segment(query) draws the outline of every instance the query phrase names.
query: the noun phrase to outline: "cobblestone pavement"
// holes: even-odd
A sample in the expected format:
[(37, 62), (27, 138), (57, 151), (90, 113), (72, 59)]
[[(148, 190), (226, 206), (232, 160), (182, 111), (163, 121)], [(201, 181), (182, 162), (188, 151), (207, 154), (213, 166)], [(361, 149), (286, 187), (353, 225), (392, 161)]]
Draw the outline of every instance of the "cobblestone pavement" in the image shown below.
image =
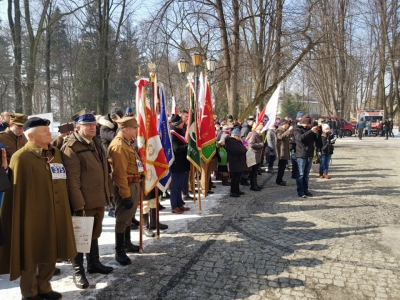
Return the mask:
[[(285, 177), (288, 187), (275, 185), (275, 175), (264, 173), (261, 178), (265, 186), (262, 192), (252, 192), (247, 187), (241, 189), (247, 193), (240, 198), (227, 198), (228, 187), (217, 186), (216, 192), (226, 195), (219, 197), (214, 194), (208, 198), (214, 203), (199, 217), (174, 217), (167, 222), (170, 227), (159, 240), (145, 241), (145, 252), (132, 256), (133, 265), (120, 268), (112, 257), (113, 240), (108, 240), (102, 247), (103, 261), (116, 267), (112, 275), (88, 275), (91, 285), (88, 290), (82, 291), (76, 289), (71, 280), (72, 271), (70, 266), (62, 266), (62, 274), (58, 280), (55, 276), (53, 285), (56, 290), (63, 286), (64, 299), (273, 299), (352, 299), (400, 299), (400, 242), (399, 225), (400, 207), (399, 203), (400, 161), (400, 137), (386, 141), (381, 138), (365, 138), (361, 141), (354, 137), (338, 140), (330, 169), (331, 180), (318, 179), (315, 173), (310, 173), (310, 187), (315, 196), (304, 199), (297, 197), (295, 182), (287, 171)], [(105, 227), (105, 231), (112, 235), (112, 228)], [(0, 289), (5, 281), (3, 276), (0, 280)], [(196, 205), (190, 204), (193, 212)], [(19, 292), (15, 285), (13, 291)]]

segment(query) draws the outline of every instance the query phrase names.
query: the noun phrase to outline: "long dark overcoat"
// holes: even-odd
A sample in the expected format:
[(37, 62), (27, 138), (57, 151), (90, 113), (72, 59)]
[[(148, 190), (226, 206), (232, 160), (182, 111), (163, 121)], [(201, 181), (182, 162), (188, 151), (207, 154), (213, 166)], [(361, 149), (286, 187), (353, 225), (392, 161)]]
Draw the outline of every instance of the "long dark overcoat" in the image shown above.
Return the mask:
[(10, 280), (15, 280), (19, 278), (24, 270), (31, 271), (39, 263), (55, 263), (58, 258), (66, 259), (75, 257), (77, 253), (72, 224), (70, 207), (68, 199), (66, 179), (52, 179), (51, 173), (48, 162), (62, 164), (61, 152), (56, 148), (49, 145), (49, 150), (38, 149), (31, 141), (13, 155), (10, 163), (12, 187), (5, 192), (1, 212), (1, 223), (4, 235), (4, 245), (0, 247), (0, 274), (10, 274)]

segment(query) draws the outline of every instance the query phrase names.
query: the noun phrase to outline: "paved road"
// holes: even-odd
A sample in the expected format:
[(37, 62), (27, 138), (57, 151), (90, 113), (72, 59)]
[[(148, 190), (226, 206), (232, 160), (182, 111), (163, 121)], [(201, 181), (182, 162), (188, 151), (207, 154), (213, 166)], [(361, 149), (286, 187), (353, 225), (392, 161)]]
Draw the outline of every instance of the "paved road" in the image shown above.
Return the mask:
[[(400, 172), (399, 137), (386, 141), (381, 138), (365, 138), (361, 141), (352, 137), (338, 140), (330, 169), (331, 180), (317, 179), (315, 174), (311, 174), (310, 185), (315, 197), (305, 199), (297, 197), (295, 182), (286, 173), (287, 187), (275, 185), (275, 176), (263, 174), (261, 178), (266, 185), (262, 192), (253, 192), (243, 187), (246, 195), (240, 199), (226, 197), (229, 188), (218, 185), (215, 194), (204, 200), (203, 216), (195, 215), (195, 204), (189, 203), (193, 213), (178, 216), (163, 212), (161, 219), (171, 227), (162, 236), (161, 240), (145, 239), (145, 253), (132, 255), (133, 265), (120, 268), (113, 259), (113, 219), (106, 217), (101, 249), (103, 261), (117, 267), (111, 275), (87, 275), (92, 286), (86, 291), (77, 290), (72, 282), (71, 265), (61, 265), (62, 275), (53, 279), (54, 289), (62, 291), (65, 299), (283, 299), (400, 299), (400, 198)], [(0, 299), (19, 299), (18, 282), (9, 283), (5, 276), (0, 276)]]

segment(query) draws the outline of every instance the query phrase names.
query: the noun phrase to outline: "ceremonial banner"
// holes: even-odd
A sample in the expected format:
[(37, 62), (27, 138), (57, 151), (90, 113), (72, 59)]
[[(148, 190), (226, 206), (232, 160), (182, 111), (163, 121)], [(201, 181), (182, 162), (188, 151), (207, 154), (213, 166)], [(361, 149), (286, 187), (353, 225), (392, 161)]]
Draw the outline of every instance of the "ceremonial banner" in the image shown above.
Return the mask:
[(265, 111), (263, 115), (267, 115), (269, 119), (267, 123), (265, 125), (262, 130), (262, 132), (266, 131), (270, 126), (270, 125), (275, 123), (279, 97), (280, 89), (280, 84), (279, 84), (272, 96), (268, 102), (264, 110), (262, 111)]
[(173, 114), (178, 114), (178, 111), (176, 105), (175, 97), (173, 95), (172, 100), (171, 116)]
[(156, 116), (152, 114), (148, 99), (146, 97), (144, 86), (148, 84), (148, 79), (141, 79), (136, 82), (137, 88), (137, 96), (136, 100), (137, 114), (139, 125), (137, 143), (141, 159), (144, 167), (145, 173), (144, 192), (146, 195), (155, 188), (160, 178), (164, 177), (169, 172), (169, 166), (162, 148), (160, 137), (157, 130), (156, 121)]
[(205, 83), (204, 88), (204, 98), (205, 98), (202, 110), (202, 116), (200, 122), (200, 130), (199, 128), (200, 133), (201, 151), (201, 156), (203, 160), (207, 163), (211, 160), (214, 155), (216, 151), (216, 140), (212, 106), (210, 85), (207, 81), (207, 77), (205, 77), (204, 82)]
[(195, 99), (194, 90), (192, 84), (190, 83), (189, 93), (190, 97), (189, 123), (189, 128), (187, 136), (188, 146), (187, 154), (187, 158), (193, 165), (193, 166), (199, 170), (201, 170), (201, 161), (200, 152), (197, 146), (197, 139), (198, 135), (197, 126), (197, 116), (196, 112)]
[[(158, 132), (160, 136), (163, 149), (166, 159), (170, 168), (174, 161), (174, 154), (172, 149), (171, 138), (168, 124), (168, 120), (166, 108), (165, 97), (165, 93), (162, 83), (159, 89), (160, 93), (160, 117), (158, 125)], [(168, 168), (168, 173), (164, 177), (160, 179), (157, 185), (160, 190), (164, 192), (168, 189), (171, 179), (171, 173)]]

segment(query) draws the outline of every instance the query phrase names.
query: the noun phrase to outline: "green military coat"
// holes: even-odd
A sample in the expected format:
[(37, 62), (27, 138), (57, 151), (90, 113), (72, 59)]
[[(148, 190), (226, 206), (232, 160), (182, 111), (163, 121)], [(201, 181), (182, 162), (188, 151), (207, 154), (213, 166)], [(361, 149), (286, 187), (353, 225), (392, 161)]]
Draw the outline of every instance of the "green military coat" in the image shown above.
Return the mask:
[(10, 280), (15, 280), (19, 278), (23, 270), (30, 271), (39, 263), (55, 263), (58, 258), (74, 258), (77, 253), (72, 225), (70, 208), (68, 198), (66, 179), (52, 179), (48, 161), (52, 159), (51, 163), (62, 163), (60, 151), (56, 148), (49, 145), (49, 150), (38, 149), (32, 142), (29, 142), (12, 156), (10, 166), (12, 173), (12, 187), (5, 192), (1, 212), (1, 225), (4, 235), (4, 244), (0, 248), (0, 274), (10, 274)]

